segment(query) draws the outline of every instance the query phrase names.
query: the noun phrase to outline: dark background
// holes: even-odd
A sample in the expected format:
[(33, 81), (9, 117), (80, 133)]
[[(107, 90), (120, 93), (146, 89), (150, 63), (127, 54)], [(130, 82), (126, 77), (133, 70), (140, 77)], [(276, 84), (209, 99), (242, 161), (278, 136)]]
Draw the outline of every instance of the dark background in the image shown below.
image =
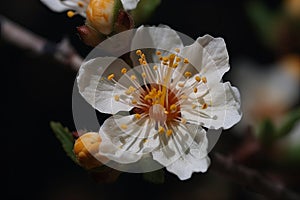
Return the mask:
[[(2, 123), (4, 127), (2, 144), (2, 164), (6, 169), (1, 172), (5, 175), (4, 183), (8, 188), (4, 190), (8, 193), (7, 199), (85, 200), (104, 199), (240, 199), (260, 199), (261, 197), (234, 183), (210, 171), (204, 174), (194, 174), (191, 179), (182, 182), (174, 175), (167, 173), (165, 185), (155, 185), (145, 182), (139, 174), (122, 174), (116, 183), (96, 185), (84, 170), (74, 164), (64, 153), (59, 142), (55, 137), (49, 126), (50, 121), (58, 121), (69, 128), (74, 129), (71, 104), (73, 83), (76, 77), (76, 73), (46, 56), (38, 57), (28, 51), (20, 49), (1, 40), (0, 45), (2, 96)], [(153, 18), (147, 23), (152, 25), (165, 24), (195, 39), (205, 34), (222, 37), (225, 39), (231, 62), (241, 57), (250, 57), (259, 63), (271, 63), (274, 59), (274, 53), (261, 44), (252, 25), (246, 15), (245, 8), (248, 1), (244, 0), (237, 1), (225, 0), (186, 0), (182, 1), (162, 0), (162, 4), (157, 10)], [(78, 52), (83, 56), (89, 52), (90, 48), (81, 43), (76, 33), (75, 27), (84, 23), (83, 18), (77, 17), (71, 19), (67, 18), (65, 13), (54, 13), (37, 0), (9, 0), (1, 3), (0, 14), (38, 34), (54, 42), (59, 42), (63, 36), (68, 36)], [(218, 142), (222, 143), (230, 140), (230, 134), (223, 134)], [(267, 1), (270, 7), (276, 7), (281, 1)], [(230, 73), (224, 78), (230, 80)], [(230, 193), (221, 191), (228, 189)], [(221, 147), (219, 143), (216, 149)]]

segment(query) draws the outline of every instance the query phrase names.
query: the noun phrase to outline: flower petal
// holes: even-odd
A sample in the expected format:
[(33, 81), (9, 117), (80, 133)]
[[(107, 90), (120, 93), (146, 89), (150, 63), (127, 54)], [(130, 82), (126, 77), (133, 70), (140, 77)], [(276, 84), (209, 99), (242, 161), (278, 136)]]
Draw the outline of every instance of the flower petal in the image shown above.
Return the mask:
[(210, 160), (208, 156), (207, 155), (208, 141), (207, 139), (205, 130), (198, 126), (198, 130), (194, 139), (192, 143), (188, 149), (181, 155), (181, 157), (166, 167), (167, 170), (177, 175), (180, 179), (181, 180), (185, 180), (190, 178), (193, 172), (206, 172), (206, 171), (210, 164)]
[[(162, 25), (158, 27), (147, 27), (141, 26), (137, 29), (135, 34), (132, 40), (131, 49), (133, 51), (139, 49), (150, 49), (165, 50), (167, 53), (174, 52), (175, 48), (182, 48), (183, 46), (182, 40), (180, 38), (178, 34), (174, 30), (167, 26), (163, 25)], [(137, 55), (132, 54), (131, 56), (133, 61), (138, 59)], [(155, 52), (150, 52), (154, 55), (155, 55)], [(150, 55), (147, 53), (146, 51), (146, 55)], [(156, 56), (152, 58), (152, 59), (157, 57)]]
[(71, 9), (60, 2), (62, 1), (60, 0), (41, 0), (41, 2), (45, 4), (48, 8), (55, 12), (61, 12)]
[(122, 3), (125, 10), (131, 10), (135, 9), (140, 0), (121, 0)]
[[(116, 94), (120, 95), (125, 93), (125, 89), (120, 87), (116, 87), (114, 83), (110, 81), (106, 78), (108, 74), (114, 71), (120, 71), (122, 67), (126, 67), (127, 65), (124, 61), (111, 57), (106, 57), (102, 58), (98, 58), (92, 59), (82, 64), (77, 79), (80, 94), (84, 97), (84, 99), (96, 109), (103, 113), (115, 114), (120, 111), (128, 111), (132, 109), (130, 105), (123, 103), (129, 101), (127, 95), (122, 95), (121, 97), (124, 101), (116, 101), (114, 97)], [(110, 70), (105, 70), (108, 66)], [(119, 74), (121, 72), (116, 72)]]
[[(160, 142), (161, 144), (160, 148), (157, 149), (152, 152), (153, 159), (157, 161), (164, 166), (168, 166), (180, 158), (190, 147), (194, 141), (194, 137), (198, 134), (203, 130), (201, 126), (189, 124), (184, 125), (180, 124), (177, 126), (173, 125), (175, 126), (170, 127), (173, 132), (171, 136), (166, 136), (165, 134), (161, 134)], [(206, 156), (205, 154), (203, 157)]]
[(182, 114), (187, 120), (191, 119), (194, 123), (202, 125), (208, 128), (215, 129), (224, 128), (222, 129), (227, 129), (231, 127), (235, 124), (240, 120), (242, 116), (241, 109), (240, 95), (238, 89), (234, 87), (232, 87), (230, 83), (226, 82), (227, 83), (221, 83), (217, 84), (209, 90), (209, 94), (202, 99), (209, 105), (206, 109), (202, 109), (199, 103), (199, 109), (183, 109)]
[[(125, 116), (116, 115), (107, 119), (104, 123), (100, 129), (100, 134), (109, 140), (105, 146), (100, 148), (100, 152), (107, 157), (116, 162), (121, 163), (128, 163), (135, 162), (145, 154), (152, 152), (159, 144), (158, 137), (154, 137), (157, 133), (154, 128), (154, 125), (147, 119), (135, 120), (133, 115)], [(128, 160), (125, 156), (129, 156)]]
[(192, 175), (193, 172), (206, 172), (210, 164), (210, 160), (208, 156), (204, 158), (200, 159), (197, 159), (192, 156), (194, 155), (188, 154), (181, 157), (176, 161), (170, 165), (165, 168), (170, 172), (171, 172), (175, 174), (179, 177), (180, 180), (185, 180), (189, 179)]
[(185, 58), (189, 59), (189, 70), (193, 72), (197, 72), (201, 75), (206, 77), (208, 81), (208, 85), (211, 87), (220, 81), (225, 73), (230, 69), (229, 64), (228, 65), (229, 59), (228, 54), (224, 40), (221, 38), (214, 38), (210, 35), (206, 35), (198, 38), (192, 45), (184, 47), (181, 52), (180, 55)]

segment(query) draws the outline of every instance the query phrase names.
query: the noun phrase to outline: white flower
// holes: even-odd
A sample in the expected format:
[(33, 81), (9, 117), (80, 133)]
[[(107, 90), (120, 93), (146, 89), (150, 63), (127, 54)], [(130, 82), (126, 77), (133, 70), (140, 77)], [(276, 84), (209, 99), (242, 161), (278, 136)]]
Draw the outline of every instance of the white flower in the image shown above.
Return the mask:
[[(96, 58), (86, 62), (81, 66), (77, 80), (80, 93), (94, 108), (103, 113), (114, 114), (104, 122), (99, 131), (102, 141), (99, 149), (100, 154), (118, 163), (127, 164), (136, 162), (143, 159), (146, 154), (165, 167), (169, 171), (176, 174), (182, 180), (190, 178), (193, 172), (205, 172), (211, 163), (208, 155), (208, 142), (205, 128), (211, 129), (230, 128), (241, 119), (240, 104), (240, 96), (237, 88), (231, 86), (229, 82), (221, 83), (222, 76), (229, 70), (227, 50), (223, 39), (209, 36), (199, 37), (191, 46), (183, 46), (182, 41), (175, 31), (169, 28), (146, 27), (140, 27), (136, 32), (132, 42), (132, 49), (135, 50), (140, 64), (132, 69), (122, 60), (110, 57)], [(156, 54), (151, 57), (146, 56), (138, 47), (144, 41), (144, 48), (156, 47)], [(109, 65), (108, 71), (103, 70)], [(147, 62), (153, 59), (153, 63)], [(113, 69), (116, 73), (110, 73)], [(131, 56), (134, 62), (135, 57)], [(102, 73), (106, 77), (101, 77)]]

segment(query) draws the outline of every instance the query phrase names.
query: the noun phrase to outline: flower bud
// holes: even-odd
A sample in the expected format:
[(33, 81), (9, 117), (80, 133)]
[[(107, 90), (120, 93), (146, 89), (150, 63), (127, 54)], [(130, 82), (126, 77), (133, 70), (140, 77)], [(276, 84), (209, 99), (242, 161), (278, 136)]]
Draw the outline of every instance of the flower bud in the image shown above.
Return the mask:
[(99, 147), (101, 143), (101, 138), (99, 134), (95, 132), (90, 132), (81, 136), (75, 141), (74, 148), (73, 150), (80, 165), (86, 169), (90, 169), (104, 165), (102, 164), (106, 162), (109, 160), (107, 158), (99, 154)]
[(86, 11), (86, 15), (87, 19), (86, 23), (94, 28), (100, 33), (107, 35), (109, 35), (112, 31), (113, 33), (114, 23), (121, 8), (122, 8), (122, 4), (121, 4), (120, 0), (90, 0), (89, 4)]

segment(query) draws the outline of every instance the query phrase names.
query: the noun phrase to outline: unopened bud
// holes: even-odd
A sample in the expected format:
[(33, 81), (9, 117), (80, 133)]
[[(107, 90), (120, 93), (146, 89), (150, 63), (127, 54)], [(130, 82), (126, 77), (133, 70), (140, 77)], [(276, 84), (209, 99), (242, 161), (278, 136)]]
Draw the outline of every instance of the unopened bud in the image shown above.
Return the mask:
[(101, 138), (99, 134), (95, 132), (90, 132), (81, 136), (75, 141), (74, 148), (73, 150), (80, 165), (86, 169), (90, 169), (102, 166), (104, 162), (105, 163), (109, 160), (105, 157), (99, 154), (99, 147), (101, 143)]

